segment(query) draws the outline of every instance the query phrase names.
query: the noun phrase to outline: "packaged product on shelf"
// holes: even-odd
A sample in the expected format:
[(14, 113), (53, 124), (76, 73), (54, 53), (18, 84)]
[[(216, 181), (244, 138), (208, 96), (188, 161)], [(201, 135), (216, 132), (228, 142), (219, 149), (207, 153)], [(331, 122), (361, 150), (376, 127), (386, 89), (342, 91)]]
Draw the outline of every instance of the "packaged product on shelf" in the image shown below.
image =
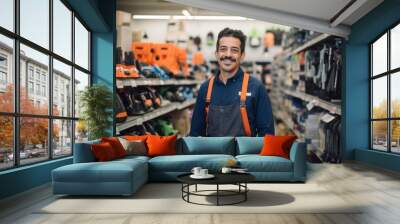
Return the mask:
[(189, 133), (190, 129), (191, 114), (190, 109), (184, 109), (186, 110), (176, 111), (172, 112), (170, 115), (170, 120), (175, 128), (178, 130), (178, 134), (181, 136), (185, 136)]

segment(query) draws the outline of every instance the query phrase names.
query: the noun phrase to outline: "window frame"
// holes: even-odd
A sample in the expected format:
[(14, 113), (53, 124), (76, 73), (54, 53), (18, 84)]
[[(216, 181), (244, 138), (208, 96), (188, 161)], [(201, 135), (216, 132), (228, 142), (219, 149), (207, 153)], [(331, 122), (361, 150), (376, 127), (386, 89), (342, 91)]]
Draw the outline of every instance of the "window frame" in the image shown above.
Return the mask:
[[(75, 135), (75, 124), (80, 118), (75, 116), (75, 108), (72, 106), (70, 116), (59, 116), (53, 115), (53, 63), (53, 58), (71, 67), (71, 90), (72, 94), (71, 105), (74, 105), (76, 96), (74, 87), (75, 77), (75, 69), (87, 74), (89, 78), (88, 86), (92, 86), (92, 68), (91, 53), (92, 45), (91, 41), (92, 35), (92, 31), (78, 14), (72, 8), (65, 0), (59, 0), (71, 13), (70, 24), (71, 22), (71, 58), (68, 59), (54, 52), (53, 37), (53, 23), (54, 19), (53, 15), (53, 0), (48, 0), (49, 6), (49, 45), (48, 49), (27, 39), (20, 35), (20, 0), (14, 0), (13, 3), (14, 16), (13, 21), (14, 30), (12, 31), (0, 26), (0, 34), (8, 38), (12, 39), (13, 43), (12, 59), (13, 63), (11, 69), (14, 81), (14, 87), (13, 112), (0, 112), (0, 116), (11, 116), (13, 119), (13, 150), (14, 156), (13, 166), (10, 167), (0, 168), (0, 172), (21, 167), (45, 162), (50, 160), (63, 158), (72, 156), (74, 151)], [(48, 93), (44, 92), (48, 98), (48, 113), (45, 115), (20, 113), (20, 89), (21, 85), (20, 74), (21, 66), (20, 45), (22, 44), (48, 56), (48, 78), (45, 89)], [(47, 138), (48, 144), (47, 149), (48, 153), (47, 157), (40, 161), (31, 163), (21, 164), (20, 157), (20, 119), (25, 117), (30, 118), (43, 118), (47, 119), (48, 125), (48, 134)], [(60, 156), (54, 156), (53, 138), (53, 122), (57, 120), (62, 120), (71, 121), (71, 154)], [(88, 70), (75, 63), (75, 18), (81, 23), (88, 32)], [(33, 80), (34, 85), (38, 83), (42, 84), (41, 76), (42, 70), (40, 73), (38, 82), (36, 82), (36, 70), (33, 66)], [(26, 81), (31, 80), (28, 72), (26, 75)], [(27, 62), (27, 72), (29, 67), (31, 65)], [(39, 96), (43, 97), (41, 93)]]
[[(369, 50), (369, 87), (369, 150), (384, 152), (394, 154), (400, 154), (400, 152), (392, 152), (392, 121), (399, 121), (400, 117), (392, 117), (392, 112), (391, 103), (392, 105), (391, 96), (391, 83), (392, 75), (394, 75), (400, 71), (400, 67), (395, 68), (391, 69), (391, 33), (392, 29), (400, 25), (400, 21), (397, 21), (388, 28), (374, 39), (368, 44)], [(387, 93), (387, 114), (386, 118), (373, 118), (373, 81), (382, 77), (386, 77)], [(374, 75), (373, 72), (373, 44), (378, 40), (386, 34), (387, 36), (387, 64), (386, 71), (382, 73)], [(375, 121), (386, 121), (387, 128), (386, 151), (381, 150), (374, 148), (373, 123)]]

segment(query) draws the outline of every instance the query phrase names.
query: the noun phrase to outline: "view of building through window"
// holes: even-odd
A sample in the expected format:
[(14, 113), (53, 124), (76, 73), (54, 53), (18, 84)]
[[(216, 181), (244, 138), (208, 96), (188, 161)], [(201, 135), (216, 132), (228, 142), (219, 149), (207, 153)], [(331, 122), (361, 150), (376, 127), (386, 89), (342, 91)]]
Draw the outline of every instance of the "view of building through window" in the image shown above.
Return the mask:
[[(87, 140), (87, 133), (85, 125), (78, 125), (79, 111), (79, 92), (89, 85), (90, 76), (89, 65), (89, 32), (79, 20), (74, 16), (72, 11), (59, 0), (53, 0), (53, 9), (50, 9), (48, 0), (35, 1), (21, 0), (20, 12), (21, 18), (20, 35), (32, 42), (19, 41), (19, 62), (15, 61), (14, 51), (17, 40), (0, 32), (0, 166), (0, 170), (60, 157), (71, 155), (75, 135), (80, 137), (76, 140)], [(0, 8), (0, 26), (13, 32), (13, 14), (3, 14), (3, 8), (8, 12), (13, 12), (13, 1), (1, 1)], [(82, 69), (77, 66), (72, 60), (73, 46), (72, 17), (79, 30), (75, 36), (80, 44), (79, 55), (75, 59)], [(54, 48), (50, 49), (48, 35), (50, 31), (49, 27), (50, 19), (53, 19), (53, 38)], [(39, 15), (34, 12), (54, 10), (53, 17), (49, 18), (49, 13), (43, 13)], [(62, 61), (55, 59), (53, 53), (64, 59)], [(19, 73), (15, 75), (15, 65), (19, 66)], [(17, 128), (19, 129), (18, 136), (14, 133)], [(17, 89), (15, 78), (19, 80)], [(49, 49), (43, 50), (36, 45)], [(19, 91), (18, 99), (15, 91)]]
[(398, 86), (400, 86), (400, 72), (397, 71), (400, 67), (399, 59), (400, 41), (400, 25), (398, 25), (377, 39), (371, 46), (371, 102), (372, 108), (371, 120), (371, 134), (372, 148), (378, 150), (400, 153), (400, 92)]

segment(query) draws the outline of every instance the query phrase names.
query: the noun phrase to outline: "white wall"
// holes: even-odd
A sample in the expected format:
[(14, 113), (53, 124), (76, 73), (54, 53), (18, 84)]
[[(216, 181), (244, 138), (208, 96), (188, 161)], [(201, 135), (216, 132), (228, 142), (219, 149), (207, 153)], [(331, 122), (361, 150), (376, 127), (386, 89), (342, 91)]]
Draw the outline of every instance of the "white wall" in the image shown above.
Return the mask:
[[(215, 42), (219, 32), (226, 27), (228, 27), (241, 30), (248, 36), (252, 29), (256, 28), (262, 39), (262, 37), (266, 29), (278, 27), (284, 29), (288, 29), (288, 27), (255, 20), (235, 21), (226, 21), (204, 20), (185, 20), (185, 29), (188, 36), (200, 36), (202, 40), (202, 50), (207, 60), (214, 59), (215, 46), (207, 46), (206, 41), (207, 33), (211, 31), (214, 34)], [(168, 20), (134, 20), (131, 24), (131, 29), (146, 32), (149, 38), (149, 41), (156, 42), (165, 42), (167, 34), (167, 28)], [(266, 58), (263, 54), (263, 44), (257, 48), (252, 48), (246, 44), (246, 56), (245, 61), (258, 60), (271, 60), (271, 53)], [(270, 51), (273, 55), (278, 49), (271, 49)]]

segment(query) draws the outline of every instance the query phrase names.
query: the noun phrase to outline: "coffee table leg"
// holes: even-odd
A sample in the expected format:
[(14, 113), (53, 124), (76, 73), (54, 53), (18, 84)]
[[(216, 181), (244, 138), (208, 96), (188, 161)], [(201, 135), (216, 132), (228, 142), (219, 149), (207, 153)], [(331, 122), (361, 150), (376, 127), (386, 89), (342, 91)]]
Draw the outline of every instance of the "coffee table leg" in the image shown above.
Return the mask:
[(217, 206), (219, 206), (219, 184), (217, 184)]
[(188, 190), (187, 197), (187, 201), (190, 202), (189, 198), (190, 192), (190, 184), (188, 184), (187, 192)]
[(248, 193), (247, 185), (247, 181), (245, 184), (245, 201), (247, 201), (247, 191)]

